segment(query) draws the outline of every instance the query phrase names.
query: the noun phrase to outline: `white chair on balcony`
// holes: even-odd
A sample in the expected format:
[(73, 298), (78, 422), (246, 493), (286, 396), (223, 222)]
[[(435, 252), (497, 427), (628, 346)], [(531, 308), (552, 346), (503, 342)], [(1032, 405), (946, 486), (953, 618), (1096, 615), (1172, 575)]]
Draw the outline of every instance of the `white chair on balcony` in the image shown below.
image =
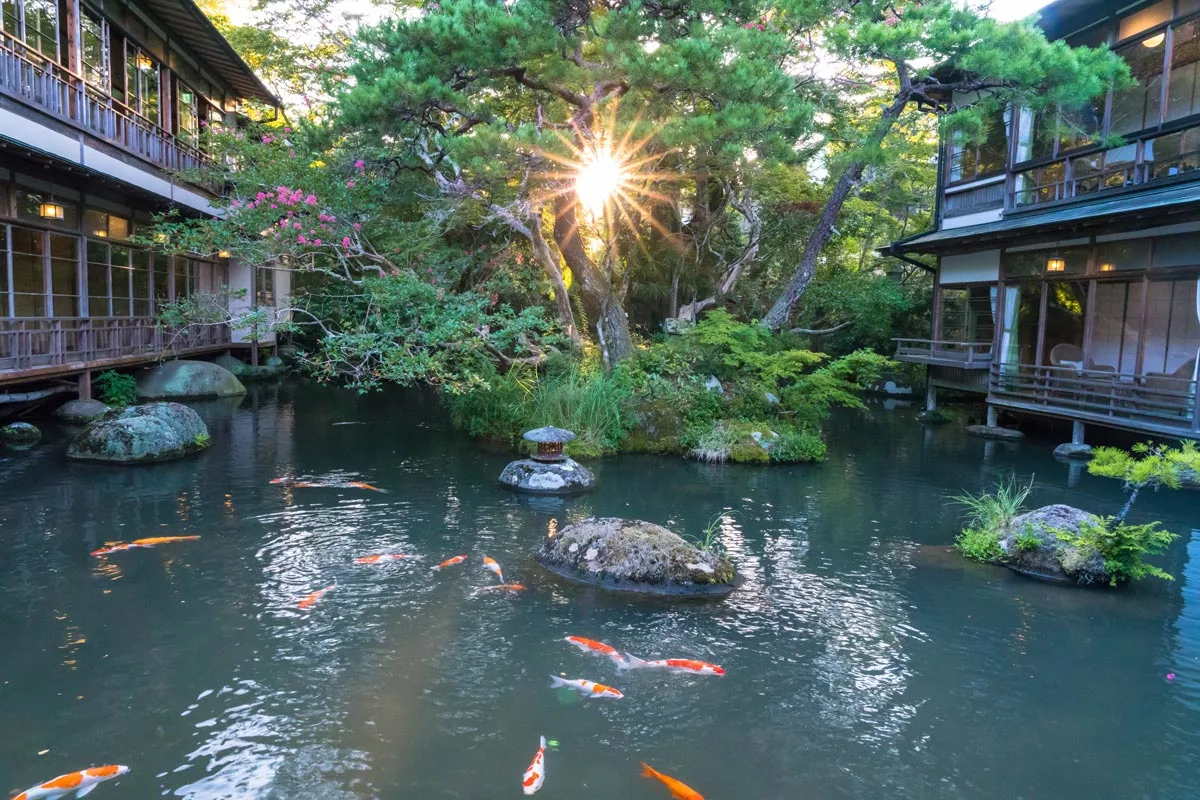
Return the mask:
[(1068, 343), (1061, 343), (1054, 346), (1050, 352), (1050, 361), (1052, 366), (1060, 368), (1073, 369), (1080, 373), (1085, 367), (1085, 360), (1082, 348), (1077, 345)]

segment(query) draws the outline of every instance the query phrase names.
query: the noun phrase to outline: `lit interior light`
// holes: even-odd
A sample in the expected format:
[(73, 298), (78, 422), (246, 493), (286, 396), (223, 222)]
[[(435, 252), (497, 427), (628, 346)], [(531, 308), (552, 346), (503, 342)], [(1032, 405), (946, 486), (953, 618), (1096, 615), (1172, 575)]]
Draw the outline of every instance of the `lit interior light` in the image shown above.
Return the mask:
[(219, 258), (226, 259), (231, 257), (230, 251), (224, 250), (220, 250), (217, 254)]
[(1058, 273), (1065, 272), (1066, 265), (1064, 260), (1060, 258), (1052, 258), (1048, 260), (1046, 268), (1048, 272), (1053, 272)]
[(63, 220), (65, 215), (65, 209), (62, 205), (50, 202), (45, 202), (40, 205), (40, 216), (45, 219), (58, 220)]
[(1148, 49), (1154, 49), (1161, 45), (1165, 40), (1165, 33), (1158, 33), (1142, 41), (1141, 44)]
[(1111, 272), (1116, 270), (1115, 264), (1109, 263), (1101, 263), (1098, 269), (1102, 272)]
[(107, 238), (108, 234), (107, 230), (103, 229), (96, 229), (92, 231), (92, 236), (99, 238)]

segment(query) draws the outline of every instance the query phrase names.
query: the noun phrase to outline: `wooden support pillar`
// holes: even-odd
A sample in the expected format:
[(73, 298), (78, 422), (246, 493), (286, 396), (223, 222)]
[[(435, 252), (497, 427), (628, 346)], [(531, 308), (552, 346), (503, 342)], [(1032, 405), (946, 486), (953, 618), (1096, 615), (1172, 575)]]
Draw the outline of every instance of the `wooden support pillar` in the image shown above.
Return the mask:
[(1085, 443), (1085, 426), (1083, 422), (1078, 420), (1073, 421), (1072, 440), (1072, 444), (1080, 445)]
[(996, 406), (989, 404), (987, 407), (987, 427), (992, 428), (998, 427), (998, 410)]
[(91, 387), (91, 370), (86, 370), (78, 377), (78, 399), (83, 400), (92, 400)]
[(937, 388), (933, 382), (927, 378), (926, 387), (925, 409), (928, 413), (937, 409)]

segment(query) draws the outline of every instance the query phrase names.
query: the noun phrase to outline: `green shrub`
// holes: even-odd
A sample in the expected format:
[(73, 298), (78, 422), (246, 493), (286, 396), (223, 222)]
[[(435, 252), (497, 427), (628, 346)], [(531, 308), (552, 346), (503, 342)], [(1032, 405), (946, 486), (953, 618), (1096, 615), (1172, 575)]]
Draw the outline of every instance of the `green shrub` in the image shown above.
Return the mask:
[(96, 393), (105, 404), (114, 408), (121, 408), (137, 403), (137, 382), (133, 377), (119, 372), (110, 370), (101, 373), (93, 379), (93, 387)]
[(824, 460), (827, 449), (825, 443), (818, 433), (789, 428), (785, 428), (779, 431), (780, 437), (773, 445), (770, 452), (771, 461), (779, 463), (816, 463)]
[(1146, 555), (1159, 555), (1165, 552), (1178, 535), (1162, 529), (1158, 522), (1136, 525), (1127, 524), (1114, 517), (1105, 517), (1098, 523), (1081, 525), (1078, 533), (1054, 529), (1053, 533), (1063, 542), (1087, 551), (1094, 549), (1104, 558), (1111, 577), (1110, 585), (1151, 577), (1173, 581), (1173, 576), (1159, 568), (1143, 561)]
[(968, 527), (958, 534), (955, 541), (955, 547), (968, 559), (986, 563), (998, 563), (1003, 559), (1004, 553), (999, 543), (999, 537), (997, 533), (972, 527)]
[(967, 513), (968, 529), (999, 535), (1022, 511), (1033, 486), (1033, 480), (1027, 485), (1019, 485), (1015, 476), (997, 484), (993, 492), (986, 492), (975, 495), (968, 493), (953, 497), (952, 501), (966, 509)]
[(1020, 532), (1015, 538), (1016, 547), (1022, 552), (1028, 552), (1036, 550), (1042, 547), (1042, 542), (1041, 538), (1031, 531), (1027, 529)]
[(211, 443), (211, 435), (207, 433), (198, 433), (193, 441), (194, 445), (201, 448), (209, 446)]

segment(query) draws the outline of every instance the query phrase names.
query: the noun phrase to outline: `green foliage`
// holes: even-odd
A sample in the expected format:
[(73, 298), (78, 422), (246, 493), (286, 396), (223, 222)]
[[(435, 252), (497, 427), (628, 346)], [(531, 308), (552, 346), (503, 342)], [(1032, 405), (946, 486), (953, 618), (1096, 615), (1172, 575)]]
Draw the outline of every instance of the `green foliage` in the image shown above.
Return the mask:
[(1179, 488), (1184, 470), (1200, 471), (1200, 450), (1195, 442), (1186, 441), (1178, 449), (1150, 442), (1136, 444), (1130, 452), (1112, 447), (1098, 447), (1093, 452), (1093, 459), (1087, 464), (1090, 474), (1121, 480), (1127, 488), (1163, 486), (1170, 488)]
[(957, 535), (954, 546), (967, 558), (984, 563), (998, 563), (1003, 560), (1004, 553), (1000, 545), (1000, 538), (998, 533), (969, 526)]
[(1086, 551), (1094, 549), (1101, 554), (1111, 575), (1110, 585), (1151, 577), (1173, 581), (1173, 576), (1159, 568), (1145, 562), (1144, 558), (1149, 555), (1162, 555), (1179, 535), (1163, 530), (1158, 522), (1136, 525), (1127, 524), (1114, 517), (1105, 517), (1098, 523), (1081, 525), (1078, 533), (1056, 529), (1052, 531), (1060, 540)]
[(777, 429), (780, 438), (774, 442), (769, 453), (771, 462), (782, 463), (816, 463), (824, 460), (826, 455), (826, 444), (819, 435), (810, 431), (800, 430), (790, 427), (784, 427)]
[(1026, 529), (1019, 532), (1015, 538), (1015, 543), (1018, 549), (1022, 552), (1028, 552), (1038, 550), (1042, 545), (1042, 539), (1030, 530)]
[(114, 408), (120, 408), (132, 405), (137, 402), (137, 380), (130, 375), (110, 370), (101, 373), (93, 379), (93, 387), (100, 399), (107, 405)]
[(1023, 510), (1026, 501), (1033, 487), (1033, 478), (1026, 486), (1018, 483), (1016, 477), (1012, 477), (998, 483), (993, 491), (976, 494), (966, 493), (953, 497), (951, 501), (965, 508), (967, 515), (967, 529), (998, 536)]
[(703, 530), (698, 536), (684, 535), (682, 538), (696, 546), (702, 552), (711, 554), (717, 557), (725, 556), (726, 549), (720, 539), (722, 526), (728, 516), (728, 512), (721, 512), (712, 516)]
[(207, 433), (200, 433), (195, 436), (193, 443), (194, 445), (201, 448), (208, 447), (211, 443), (211, 435)]

